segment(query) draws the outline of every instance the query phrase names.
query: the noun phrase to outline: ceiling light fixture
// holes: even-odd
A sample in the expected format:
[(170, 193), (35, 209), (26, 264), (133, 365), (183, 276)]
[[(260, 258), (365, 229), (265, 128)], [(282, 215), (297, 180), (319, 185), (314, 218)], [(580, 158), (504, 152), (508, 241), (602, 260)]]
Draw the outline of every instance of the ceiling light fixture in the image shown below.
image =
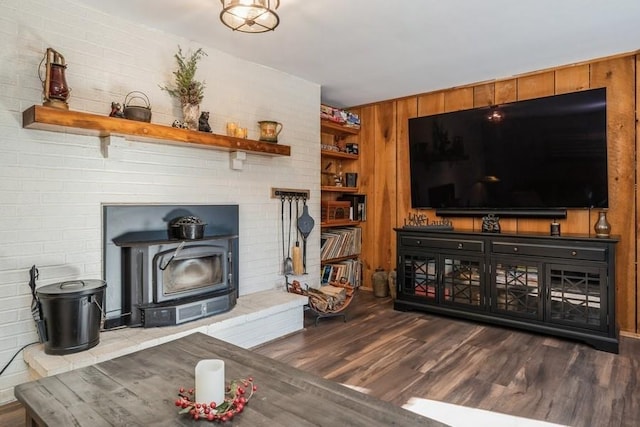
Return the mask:
[(268, 31), (272, 31), (279, 25), (279, 18), (275, 11), (279, 6), (280, 0), (221, 0), (223, 7), (220, 17), (221, 21), (227, 26), (233, 30), (248, 33), (259, 33)]

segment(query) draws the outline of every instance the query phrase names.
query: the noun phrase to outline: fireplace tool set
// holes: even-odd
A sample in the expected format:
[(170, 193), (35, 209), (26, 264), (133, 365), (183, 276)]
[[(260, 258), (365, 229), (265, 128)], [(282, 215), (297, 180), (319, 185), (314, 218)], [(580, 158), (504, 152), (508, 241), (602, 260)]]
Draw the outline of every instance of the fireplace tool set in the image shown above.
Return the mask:
[[(306, 267), (307, 239), (313, 228), (314, 224), (314, 220), (309, 214), (306, 202), (306, 195), (301, 196), (297, 193), (291, 192), (292, 193), (280, 192), (281, 210), (281, 223), (282, 245), (283, 267), (283, 274), (286, 276), (293, 274), (298, 275), (307, 274)], [(293, 205), (294, 199), (296, 206), (296, 238), (295, 244), (292, 248), (291, 238), (293, 223)], [(288, 202), (288, 223), (285, 221), (285, 202)], [(303, 207), (303, 211), (300, 216), (299, 209), (300, 198), (302, 199)], [(285, 244), (285, 227), (288, 224), (288, 234)], [(300, 248), (300, 235), (302, 238), (302, 248)]]

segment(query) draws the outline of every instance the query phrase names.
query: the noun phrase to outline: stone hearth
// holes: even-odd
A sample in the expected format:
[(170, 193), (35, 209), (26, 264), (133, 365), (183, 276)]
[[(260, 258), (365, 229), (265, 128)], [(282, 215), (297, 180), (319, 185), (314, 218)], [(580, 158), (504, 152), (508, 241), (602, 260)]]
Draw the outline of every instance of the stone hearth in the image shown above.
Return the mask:
[(32, 379), (58, 374), (111, 359), (188, 335), (195, 332), (200, 332), (245, 348), (250, 348), (297, 331), (304, 327), (304, 307), (307, 303), (307, 298), (296, 294), (288, 293), (282, 290), (271, 290), (241, 296), (232, 310), (210, 317), (179, 325), (154, 328), (125, 328), (102, 331), (100, 335), (100, 344), (90, 349), (76, 353), (64, 355), (45, 355), (43, 343), (24, 349), (24, 360), (29, 366)]

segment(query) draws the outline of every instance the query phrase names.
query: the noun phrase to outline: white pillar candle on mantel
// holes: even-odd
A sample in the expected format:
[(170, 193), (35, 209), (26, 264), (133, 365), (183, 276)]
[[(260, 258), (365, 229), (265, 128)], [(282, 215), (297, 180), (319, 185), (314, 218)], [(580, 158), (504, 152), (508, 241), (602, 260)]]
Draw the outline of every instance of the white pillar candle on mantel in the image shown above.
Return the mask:
[(195, 398), (197, 403), (209, 403), (214, 402), (218, 405), (224, 401), (225, 391), (225, 368), (223, 360), (215, 359), (206, 359), (198, 362), (195, 368)]

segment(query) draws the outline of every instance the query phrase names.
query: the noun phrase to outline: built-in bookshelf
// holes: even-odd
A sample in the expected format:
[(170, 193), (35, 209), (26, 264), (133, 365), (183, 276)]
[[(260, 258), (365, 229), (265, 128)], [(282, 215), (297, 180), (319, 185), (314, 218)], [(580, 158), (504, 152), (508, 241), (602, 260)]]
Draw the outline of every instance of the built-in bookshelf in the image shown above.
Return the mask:
[[(321, 193), (322, 203), (321, 228), (321, 283), (325, 284), (347, 280), (354, 287), (360, 286), (362, 274), (362, 263), (360, 259), (362, 234), (360, 223), (366, 220), (366, 196), (358, 193), (359, 151), (359, 126), (350, 126), (348, 122), (339, 123), (326, 119), (322, 114), (327, 114), (327, 107), (323, 107), (321, 111)], [(348, 117), (351, 113), (344, 112)]]

